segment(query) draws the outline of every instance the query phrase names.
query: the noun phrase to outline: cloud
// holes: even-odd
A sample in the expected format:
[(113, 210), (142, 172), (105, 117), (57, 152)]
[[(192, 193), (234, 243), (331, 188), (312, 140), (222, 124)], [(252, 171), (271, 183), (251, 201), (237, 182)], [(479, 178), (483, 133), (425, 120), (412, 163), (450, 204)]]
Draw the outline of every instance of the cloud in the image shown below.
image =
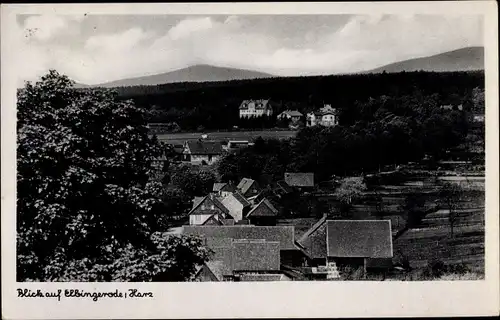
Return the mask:
[(189, 36), (194, 33), (210, 29), (215, 25), (210, 17), (204, 17), (206, 18), (188, 19), (183, 20), (169, 30), (168, 33), (169, 37), (174, 40), (188, 37)]
[(124, 51), (133, 50), (137, 46), (143, 41), (149, 39), (153, 36), (153, 33), (144, 31), (140, 28), (133, 28), (118, 34), (105, 34), (101, 35), (93, 36), (87, 39), (84, 49), (91, 51), (101, 51), (115, 53), (126, 52)]
[(74, 23), (78, 23), (84, 19), (84, 15), (38, 15), (36, 16), (32, 16), (27, 18), (24, 23), (24, 29), (29, 32), (30, 35), (36, 39), (42, 41), (46, 41), (62, 33), (70, 33), (76, 30)]
[[(280, 21), (273, 24), (279, 17), (260, 18), (256, 20), (248, 16), (231, 16), (222, 21), (209, 17), (186, 18), (169, 28), (148, 29), (135, 25), (113, 33), (90, 33), (87, 39), (81, 39), (82, 45), (77, 46), (69, 40), (59, 41), (60, 36), (68, 32), (61, 26), (78, 25), (78, 19), (58, 16), (45, 27), (45, 31), (37, 36), (40, 41), (31, 41), (22, 35), (24, 29), (19, 30), (18, 52), (21, 77), (32, 77), (49, 68), (55, 68), (79, 82), (93, 84), (125, 78), (169, 71), (197, 63), (203, 63), (256, 70), (281, 75), (329, 74), (362, 71), (400, 60), (434, 54), (467, 46), (483, 45), (482, 19), (478, 16), (407, 15), (353, 16), (342, 25), (332, 29), (322, 23), (315, 26), (296, 25), (296, 21), (289, 18), (287, 23)], [(25, 25), (39, 25), (44, 18), (39, 17), (32, 21), (25, 20)], [(307, 31), (302, 33), (293, 31), (299, 29)]]

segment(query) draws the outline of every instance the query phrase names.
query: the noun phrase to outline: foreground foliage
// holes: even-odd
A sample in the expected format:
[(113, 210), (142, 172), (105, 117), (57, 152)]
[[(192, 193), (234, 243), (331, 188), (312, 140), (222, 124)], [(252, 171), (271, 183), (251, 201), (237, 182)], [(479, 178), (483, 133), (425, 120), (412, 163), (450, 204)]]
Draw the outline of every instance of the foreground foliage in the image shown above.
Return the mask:
[(154, 172), (149, 161), (160, 154), (160, 147), (157, 141), (148, 137), (144, 111), (129, 101), (118, 101), (114, 92), (98, 90), (74, 90), (70, 79), (52, 70), (35, 84), (28, 83), (18, 92), (17, 205), (17, 281), (127, 281), (180, 280), (189, 277), (195, 265), (203, 262), (207, 254), (197, 239), (169, 236), (161, 232), (166, 231), (167, 225), (157, 223), (163, 213), (160, 199), (163, 193), (161, 182), (150, 179)]

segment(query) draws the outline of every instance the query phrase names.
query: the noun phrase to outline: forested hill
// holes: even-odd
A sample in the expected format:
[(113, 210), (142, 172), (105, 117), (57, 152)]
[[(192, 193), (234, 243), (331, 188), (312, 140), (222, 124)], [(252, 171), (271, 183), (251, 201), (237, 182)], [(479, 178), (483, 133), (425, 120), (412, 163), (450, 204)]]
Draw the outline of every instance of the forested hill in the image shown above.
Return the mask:
[(375, 73), (384, 72), (420, 71), (418, 70), (427, 71), (459, 71), (484, 70), (484, 47), (467, 47), (431, 56), (413, 59), (392, 63), (367, 72)]
[(242, 100), (248, 99), (269, 98), (277, 102), (276, 114), (287, 108), (296, 109), (304, 113), (321, 106), (325, 103), (344, 110), (349, 110), (355, 103), (384, 95), (396, 98), (408, 95), (434, 95), (439, 104), (455, 104), (462, 103), (470, 98), (472, 90), (477, 87), (484, 88), (484, 71), (471, 71), (469, 72), (412, 72), (298, 77), (226, 81), (222, 82), (190, 83), (186, 82), (149, 86), (121, 87), (116, 89), (121, 97), (134, 100), (140, 106), (153, 109), (151, 122), (176, 121), (183, 130), (191, 130), (201, 126), (212, 129), (222, 129), (236, 125), (239, 117), (238, 108)]
[(269, 78), (273, 77), (273, 75), (256, 71), (207, 65), (195, 65), (189, 67), (164, 73), (133, 78), (119, 80), (92, 86), (93, 87), (105, 87), (103, 88), (130, 86), (137, 85), (153, 85), (182, 82), (198, 82), (221, 81), (239, 80), (244, 79)]

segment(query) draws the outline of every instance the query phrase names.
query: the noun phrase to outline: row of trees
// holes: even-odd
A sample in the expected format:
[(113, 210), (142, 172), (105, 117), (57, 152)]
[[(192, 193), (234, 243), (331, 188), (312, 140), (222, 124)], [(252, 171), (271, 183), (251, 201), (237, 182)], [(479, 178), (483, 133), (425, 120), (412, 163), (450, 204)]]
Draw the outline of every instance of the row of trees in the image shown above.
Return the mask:
[(469, 130), (470, 119), (464, 111), (441, 110), (438, 106), (438, 102), (431, 96), (412, 97), (408, 96), (398, 98), (382, 96), (379, 98), (357, 103), (352, 109), (358, 120), (334, 127), (309, 127), (301, 129), (294, 138), (286, 140), (269, 140), (257, 139), (254, 146), (243, 150), (238, 154), (224, 156), (219, 164), (219, 172), (223, 180), (238, 180), (245, 176), (260, 180), (262, 176), (281, 177), (285, 171), (298, 172), (314, 172), (317, 181), (329, 180), (333, 176), (350, 176), (378, 170), (383, 166), (390, 165), (396, 166), (411, 161), (420, 161), (426, 154), (437, 160), (443, 158), (447, 150), (464, 142)]
[(454, 72), (448, 73), (418, 72), (378, 74), (321, 76), (260, 79), (210, 83), (178, 83), (153, 86), (144, 86), (117, 88), (120, 96), (125, 99), (132, 98), (139, 107), (151, 109), (150, 122), (176, 122), (184, 131), (195, 130), (200, 126), (212, 130), (227, 129), (238, 125), (239, 117), (238, 108), (243, 100), (254, 98), (271, 98), (276, 104), (274, 112), (278, 114), (287, 109), (298, 110), (303, 114), (322, 107), (325, 102), (346, 112), (340, 119), (348, 123), (357, 118), (355, 114), (350, 115), (351, 107), (358, 101), (364, 101), (370, 98), (385, 95), (397, 98), (410, 95), (435, 95), (440, 104), (468, 104), (474, 98), (473, 89), (484, 90), (484, 72), (477, 72)]
[[(28, 83), (18, 93), (17, 166), (17, 281), (182, 281), (190, 278), (198, 265), (205, 261), (211, 252), (202, 245), (201, 239), (181, 235), (175, 236), (167, 234), (168, 222), (163, 219), (165, 205), (163, 200), (170, 199), (149, 161), (160, 154), (160, 147), (157, 140), (149, 138), (144, 109), (136, 107), (131, 101), (120, 100), (111, 92), (100, 90), (74, 90), (71, 80), (53, 70), (34, 84)], [(171, 210), (177, 204), (169, 203)]]

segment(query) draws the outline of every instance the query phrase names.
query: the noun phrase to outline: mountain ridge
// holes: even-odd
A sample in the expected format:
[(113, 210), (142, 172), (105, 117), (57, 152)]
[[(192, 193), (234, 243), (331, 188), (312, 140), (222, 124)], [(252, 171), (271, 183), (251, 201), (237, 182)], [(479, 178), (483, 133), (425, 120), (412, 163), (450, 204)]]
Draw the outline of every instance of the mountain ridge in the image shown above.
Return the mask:
[(244, 69), (214, 66), (205, 64), (198, 64), (184, 68), (162, 73), (129, 78), (93, 85), (77, 84), (81, 87), (103, 87), (105, 88), (131, 86), (148, 85), (155, 85), (182, 82), (211, 82), (237, 80), (264, 78), (271, 78), (276, 76), (268, 73), (267, 73)]
[(453, 71), (463, 71), (484, 70), (484, 47), (473, 47), (471, 46), (457, 49), (433, 55), (409, 59), (391, 63), (386, 65), (369, 70), (361, 73), (381, 73), (385, 71), (388, 73), (420, 71), (448, 72)]

